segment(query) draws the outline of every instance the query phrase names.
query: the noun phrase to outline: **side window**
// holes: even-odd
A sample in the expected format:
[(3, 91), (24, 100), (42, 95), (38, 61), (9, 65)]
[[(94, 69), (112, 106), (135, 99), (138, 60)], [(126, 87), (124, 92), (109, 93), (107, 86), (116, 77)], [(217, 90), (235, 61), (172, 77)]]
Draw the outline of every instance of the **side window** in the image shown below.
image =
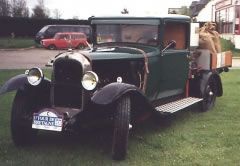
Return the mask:
[(79, 38), (83, 39), (86, 38), (85, 35), (81, 34), (80, 36), (79, 34)]
[(79, 35), (77, 34), (72, 34), (71, 37), (72, 40), (76, 40), (79, 39)]
[(54, 27), (49, 27), (46, 32), (50, 34), (55, 34), (56, 32), (56, 28)]
[(61, 34), (60, 36), (59, 34), (59, 39), (68, 39), (70, 37), (66, 34)]
[(170, 22), (166, 22), (165, 26), (164, 27), (164, 32), (163, 43), (165, 48), (169, 43), (169, 42), (173, 40), (176, 41), (176, 45), (175, 49), (187, 49), (188, 47), (188, 28), (188, 24), (186, 23)]
[(64, 39), (64, 35), (62, 33), (60, 36), (59, 34), (59, 39)]

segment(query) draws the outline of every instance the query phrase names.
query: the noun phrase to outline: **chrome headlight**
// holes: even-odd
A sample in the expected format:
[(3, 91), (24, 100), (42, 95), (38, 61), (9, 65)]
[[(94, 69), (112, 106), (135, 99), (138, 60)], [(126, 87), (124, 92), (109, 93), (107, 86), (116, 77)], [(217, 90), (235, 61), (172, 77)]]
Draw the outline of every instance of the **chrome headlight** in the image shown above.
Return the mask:
[(82, 79), (82, 86), (87, 90), (93, 90), (97, 85), (99, 79), (98, 78), (97, 74), (91, 71), (89, 71), (85, 73)]
[(26, 70), (25, 74), (27, 75), (27, 79), (29, 83), (30, 84), (34, 86), (35, 86), (39, 85), (44, 77), (42, 70), (39, 68), (33, 68), (29, 70)]

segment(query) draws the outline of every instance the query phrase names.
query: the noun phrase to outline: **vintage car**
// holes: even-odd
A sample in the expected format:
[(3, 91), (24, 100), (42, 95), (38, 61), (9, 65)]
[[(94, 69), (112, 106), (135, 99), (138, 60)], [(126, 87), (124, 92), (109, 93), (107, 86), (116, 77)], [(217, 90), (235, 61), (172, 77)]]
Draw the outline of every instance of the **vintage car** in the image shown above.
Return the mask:
[(87, 42), (87, 38), (85, 34), (84, 33), (76, 32), (58, 32), (60, 33), (56, 33), (54, 37), (49, 39), (44, 39), (40, 42), (43, 47), (51, 50), (58, 49), (66, 49), (72, 48), (83, 49), (87, 47), (88, 46)]
[[(190, 51), (190, 18), (186, 16), (173, 15), (157, 17), (132, 17), (128, 16), (114, 17), (91, 17), (90, 21), (93, 29), (93, 47), (87, 51), (67, 51), (56, 56), (52, 63), (52, 72), (51, 79), (44, 77), (43, 71), (38, 67), (27, 70), (25, 74), (18, 75), (7, 81), (0, 89), (0, 95), (13, 90), (18, 90), (13, 102), (11, 120), (11, 130), (13, 142), (17, 145), (26, 145), (34, 142), (39, 130), (47, 130), (60, 132), (73, 131), (96, 125), (107, 124), (113, 127), (112, 154), (113, 159), (120, 160), (126, 158), (128, 143), (129, 131), (139, 122), (152, 115), (167, 115), (183, 109), (196, 103), (200, 105), (199, 110), (206, 111), (213, 108), (216, 98), (223, 95), (221, 79), (219, 73), (227, 71), (231, 64), (212, 64), (212, 56), (208, 50), (200, 49), (201, 57), (194, 50)], [(223, 57), (229, 57), (226, 52)]]

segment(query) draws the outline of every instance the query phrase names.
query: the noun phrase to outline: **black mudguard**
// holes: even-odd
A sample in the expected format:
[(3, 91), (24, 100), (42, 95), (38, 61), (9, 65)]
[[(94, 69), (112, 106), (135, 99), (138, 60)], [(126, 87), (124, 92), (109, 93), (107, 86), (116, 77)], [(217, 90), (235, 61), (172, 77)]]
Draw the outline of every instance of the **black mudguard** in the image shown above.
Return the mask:
[(126, 93), (130, 93), (132, 94), (136, 96), (134, 97), (139, 97), (146, 100), (144, 95), (139, 88), (136, 87), (136, 86), (124, 83), (112, 83), (108, 85), (107, 85), (95, 93), (91, 99), (93, 103), (103, 105), (107, 105), (112, 103), (118, 99), (123, 95), (128, 94)]
[[(22, 89), (22, 90), (27, 86), (31, 86), (28, 81), (27, 79), (27, 75), (25, 74), (21, 74), (16, 76), (15, 76), (10, 79), (6, 82), (5, 83), (1, 88), (0, 86), (0, 95), (1, 95), (8, 92), (15, 90)], [(44, 84), (44, 85), (49, 84), (50, 86), (50, 80), (46, 78), (43, 79), (41, 83), (37, 86), (36, 87), (40, 86)]]
[(211, 78), (213, 78), (215, 82), (216, 88), (216, 95), (219, 97), (223, 95), (222, 83), (220, 75), (217, 73), (209, 72), (205, 72), (207, 73), (203, 73), (202, 78), (200, 81), (200, 91), (202, 95), (205, 91), (206, 85), (210, 79)]

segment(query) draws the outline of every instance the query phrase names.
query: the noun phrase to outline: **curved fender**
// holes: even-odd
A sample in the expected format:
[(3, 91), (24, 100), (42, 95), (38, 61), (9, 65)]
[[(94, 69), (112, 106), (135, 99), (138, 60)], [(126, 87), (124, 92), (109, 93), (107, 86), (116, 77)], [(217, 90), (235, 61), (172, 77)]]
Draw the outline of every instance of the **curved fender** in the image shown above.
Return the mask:
[[(27, 79), (27, 75), (25, 74), (21, 74), (16, 76), (15, 76), (10, 79), (7, 81), (5, 83), (1, 88), (0, 86), (0, 95), (1, 95), (8, 92), (22, 88), (24, 88), (25, 85), (30, 85)], [(41, 82), (40, 86), (43, 82), (51, 84), (50, 83), (50, 80), (46, 78), (44, 78), (45, 79)], [(36, 87), (38, 87), (37, 85)]]
[(209, 72), (208, 73), (204, 73), (202, 76), (202, 78), (200, 82), (200, 90), (202, 95), (205, 91), (206, 86), (205, 86), (208, 82), (211, 77), (213, 77), (214, 81), (215, 79), (216, 91), (216, 95), (219, 97), (223, 95), (223, 92), (221, 79), (219, 75), (220, 74)]
[(134, 92), (141, 96), (145, 98), (141, 91), (136, 87), (136, 86), (124, 83), (112, 83), (108, 85), (107, 85), (95, 93), (91, 99), (93, 103), (97, 104), (106, 105), (111, 103), (115, 101), (123, 95), (129, 92)]

